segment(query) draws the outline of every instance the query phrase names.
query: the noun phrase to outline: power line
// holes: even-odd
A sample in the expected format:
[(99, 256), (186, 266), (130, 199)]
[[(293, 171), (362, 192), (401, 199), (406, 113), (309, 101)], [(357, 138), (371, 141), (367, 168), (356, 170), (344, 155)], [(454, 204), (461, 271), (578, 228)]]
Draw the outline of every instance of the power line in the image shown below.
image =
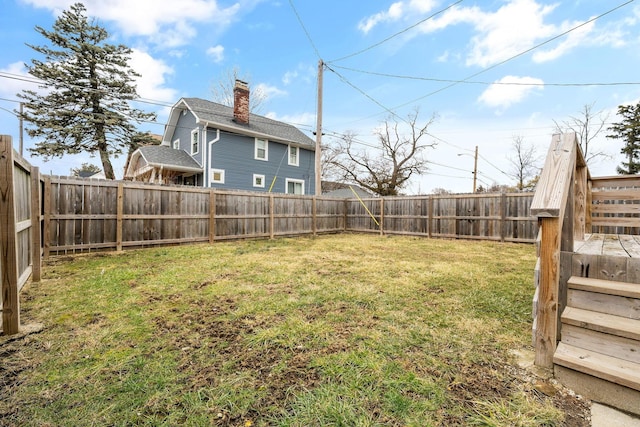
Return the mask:
[(363, 70), (353, 68), (334, 65), (335, 68), (366, 74), (384, 77), (412, 80), (428, 81), (435, 82), (462, 84), (493, 85), (514, 86), (534, 86), (543, 87), (547, 86), (566, 87), (580, 87), (603, 86), (617, 86), (640, 85), (640, 82), (607, 82), (585, 83), (554, 83), (516, 82), (488, 82), (482, 81), (460, 80), (445, 79), (415, 76), (400, 75)]
[(443, 13), (458, 4), (464, 0), (458, 0), (440, 11), (436, 12), (429, 16), (406, 28), (366, 48), (361, 50), (337, 59), (328, 62), (332, 63), (337, 62), (356, 56), (365, 52), (371, 50), (400, 35), (403, 34), (438, 15)]
[(315, 52), (316, 56), (321, 60), (321, 56), (312, 38), (300, 16), (294, 4), (293, 5), (293, 0), (289, 0), (289, 3), (293, 11), (307, 38)]

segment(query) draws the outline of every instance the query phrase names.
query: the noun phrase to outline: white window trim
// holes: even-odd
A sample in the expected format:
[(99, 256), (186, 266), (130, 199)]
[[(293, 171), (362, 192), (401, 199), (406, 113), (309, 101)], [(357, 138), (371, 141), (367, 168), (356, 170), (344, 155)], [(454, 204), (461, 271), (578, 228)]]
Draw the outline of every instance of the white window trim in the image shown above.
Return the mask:
[[(268, 161), (268, 153), (269, 141), (266, 139), (259, 138), (255, 138), (254, 147), (254, 159), (262, 161)], [(265, 143), (265, 157), (263, 158), (258, 157), (258, 141), (264, 141)]]
[[(296, 146), (289, 145), (288, 148), (288, 164), (292, 166), (299, 166), (300, 156), (300, 148)], [(291, 162), (291, 150), (292, 148), (296, 149), (296, 153), (295, 162)]]
[[(265, 188), (265, 175), (261, 174), (253, 174), (253, 187), (261, 188)], [(262, 180), (262, 184), (260, 185), (256, 183), (256, 179), (259, 178)]]
[(303, 180), (296, 179), (286, 178), (285, 183), (285, 193), (288, 194), (293, 194), (295, 193), (290, 193), (288, 192), (289, 186), (288, 184), (291, 182), (294, 183), (300, 183), (302, 187), (302, 194), (300, 195), (305, 195), (305, 181)]
[[(211, 183), (222, 184), (226, 183), (225, 182), (225, 170), (221, 169), (217, 169), (211, 168), (210, 173)], [(222, 176), (220, 180), (215, 180), (215, 177), (214, 179), (216, 173), (218, 173)]]
[[(191, 131), (190, 145), (191, 155), (194, 155), (199, 153), (201, 144), (200, 137), (199, 129), (195, 129)], [(196, 134), (198, 138), (197, 146), (197, 150), (193, 152), (193, 146), (194, 146), (193, 142), (193, 138), (194, 134)]]
[(172, 142), (172, 148), (178, 150), (176, 149), (180, 149), (180, 139), (178, 138)]

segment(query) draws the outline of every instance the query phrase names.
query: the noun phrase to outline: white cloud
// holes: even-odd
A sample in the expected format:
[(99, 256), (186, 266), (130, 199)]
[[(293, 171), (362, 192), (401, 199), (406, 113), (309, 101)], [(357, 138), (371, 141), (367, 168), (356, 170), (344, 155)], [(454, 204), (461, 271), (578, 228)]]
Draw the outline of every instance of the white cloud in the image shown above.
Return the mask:
[(403, 10), (404, 2), (401, 1), (393, 3), (388, 10), (377, 13), (362, 20), (358, 25), (358, 29), (360, 29), (363, 33), (367, 34), (371, 29), (380, 23), (384, 22), (397, 20), (401, 18), (403, 14)]
[(217, 45), (207, 49), (206, 54), (211, 57), (213, 58), (214, 62), (219, 63), (223, 61), (224, 57), (224, 47), (221, 45)]
[(543, 6), (538, 4), (533, 0), (516, 0), (503, 6), (494, 13), (484, 13), (478, 14), (473, 23), (478, 34), (472, 38), (472, 48), (467, 60), (467, 65), (477, 65), (481, 67), (486, 67), (509, 58), (532, 47), (539, 41), (560, 34), (555, 26), (543, 23), (545, 16), (552, 12), (556, 6)]
[(160, 101), (174, 102), (177, 95), (177, 91), (165, 86), (167, 76), (173, 74), (173, 68), (169, 66), (161, 60), (157, 60), (147, 53), (138, 49), (133, 49), (129, 64), (132, 69), (142, 75), (137, 80), (137, 92), (141, 97)]
[[(214, 28), (218, 31), (222, 31), (230, 25), (242, 9), (241, 3), (237, 2), (228, 7), (222, 7), (217, 0), (181, 0), (178, 5), (175, 1), (163, 0), (84, 0), (88, 15), (102, 20), (114, 22), (119, 29), (126, 35), (147, 37), (155, 43), (166, 48), (170, 48), (183, 45), (196, 36), (197, 32), (195, 25), (202, 23), (215, 23)], [(36, 7), (52, 10), (56, 15), (62, 10), (67, 8), (77, 0), (22, 0)]]
[(529, 77), (505, 76), (487, 88), (479, 97), (478, 101), (490, 107), (506, 108), (521, 101), (535, 90), (540, 90), (541, 86), (544, 82), (540, 79)]
[(300, 79), (306, 83), (309, 83), (315, 81), (317, 72), (315, 68), (306, 64), (299, 64), (295, 69), (287, 71), (282, 77), (282, 81), (284, 85), (288, 85), (292, 84), (296, 80)]
[(260, 83), (255, 86), (256, 87), (252, 90), (263, 95), (265, 99), (269, 99), (275, 97), (284, 96), (288, 93), (274, 86), (268, 85), (264, 83)]
[[(571, 32), (558, 44), (554, 47), (546, 50), (540, 49), (535, 52), (532, 59), (536, 62), (545, 62), (557, 59), (574, 48), (583, 44), (587, 41), (593, 31), (596, 22), (591, 22)], [(576, 26), (576, 23), (572, 23), (565, 26), (570, 26), (567, 30)]]

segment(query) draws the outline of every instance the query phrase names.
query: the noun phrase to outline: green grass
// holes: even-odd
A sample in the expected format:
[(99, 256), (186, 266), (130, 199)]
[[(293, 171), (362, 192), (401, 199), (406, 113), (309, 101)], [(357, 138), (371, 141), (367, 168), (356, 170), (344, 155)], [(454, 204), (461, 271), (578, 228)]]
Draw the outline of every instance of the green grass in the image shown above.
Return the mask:
[(181, 425), (296, 426), (563, 425), (564, 416), (554, 400), (535, 392), (514, 366), (509, 351), (529, 346), (530, 336), (534, 247), (524, 245), (353, 235), (222, 243), (54, 258), (44, 269), (44, 279), (22, 293), (22, 322), (43, 322), (45, 331), (0, 345), (4, 369), (0, 371), (0, 425), (55, 426), (124, 425)]

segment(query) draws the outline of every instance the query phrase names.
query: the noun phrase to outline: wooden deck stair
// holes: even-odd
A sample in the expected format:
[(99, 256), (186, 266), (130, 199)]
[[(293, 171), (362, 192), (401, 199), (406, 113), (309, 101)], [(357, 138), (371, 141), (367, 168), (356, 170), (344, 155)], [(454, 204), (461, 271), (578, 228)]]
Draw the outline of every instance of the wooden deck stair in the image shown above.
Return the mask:
[(554, 355), (554, 367), (556, 378), (567, 386), (591, 399), (640, 415), (640, 284), (618, 282), (578, 277), (571, 277), (568, 282), (567, 305), (561, 316), (562, 327), (561, 340)]

